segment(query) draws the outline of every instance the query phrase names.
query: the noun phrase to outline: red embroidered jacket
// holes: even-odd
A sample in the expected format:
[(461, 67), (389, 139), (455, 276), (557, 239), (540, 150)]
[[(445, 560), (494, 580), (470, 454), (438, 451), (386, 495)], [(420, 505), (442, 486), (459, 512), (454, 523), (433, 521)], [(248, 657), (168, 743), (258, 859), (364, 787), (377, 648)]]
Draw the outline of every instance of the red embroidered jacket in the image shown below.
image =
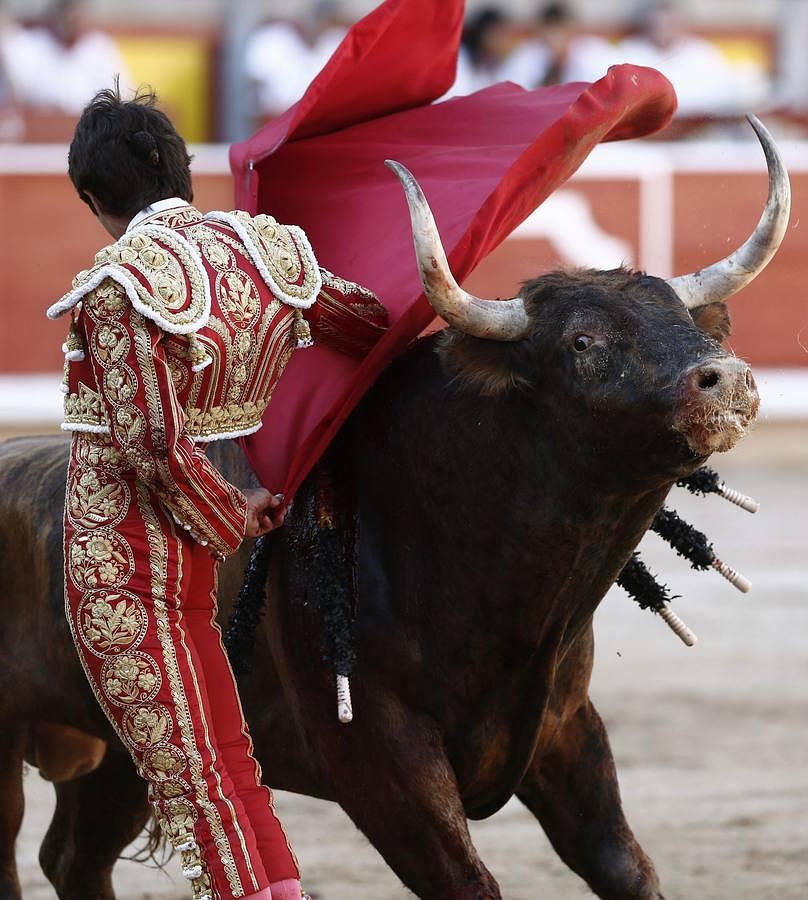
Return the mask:
[(348, 354), (364, 355), (387, 328), (387, 312), (371, 292), (320, 269), (304, 233), (297, 227), (280, 225), (271, 216), (215, 212), (204, 215), (190, 206), (147, 217), (97, 254), (94, 267), (77, 275), (71, 291), (47, 311), (53, 319), (71, 310), (73, 321), (66, 345), (64, 430), (107, 434), (132, 466), (136, 477), (155, 491), (173, 516), (221, 557), (233, 552), (244, 538), (246, 507), (245, 497), (219, 475), (198, 444), (256, 432), (291, 353), (318, 339)]

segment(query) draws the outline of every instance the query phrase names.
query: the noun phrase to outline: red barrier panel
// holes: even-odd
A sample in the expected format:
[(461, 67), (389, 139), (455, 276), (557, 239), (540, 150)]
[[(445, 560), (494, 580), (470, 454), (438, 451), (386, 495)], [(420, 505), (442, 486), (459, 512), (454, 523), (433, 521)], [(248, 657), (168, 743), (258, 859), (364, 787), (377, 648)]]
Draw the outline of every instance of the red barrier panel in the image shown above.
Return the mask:
[[(520, 282), (555, 266), (594, 258), (602, 268), (623, 261), (661, 275), (694, 270), (727, 254), (747, 236), (756, 223), (765, 201), (766, 179), (759, 148), (748, 147), (748, 157), (755, 162), (741, 171), (697, 171), (694, 163), (678, 170), (674, 159), (669, 176), (658, 173), (643, 180), (641, 166), (623, 163), (608, 174), (611, 163), (584, 170), (548, 201), (532, 218), (478, 267), (466, 285), (483, 296), (504, 296), (516, 292)], [(0, 374), (60, 371), (65, 324), (48, 322), (43, 310), (69, 288), (74, 273), (92, 264), (94, 254), (107, 240), (104, 232), (76, 196), (65, 174), (66, 147), (53, 147), (41, 160), (36, 149), (13, 148), (16, 164), (9, 164), (10, 148), (0, 148), (0, 315)], [(808, 243), (808, 172), (792, 169), (794, 204), (790, 229), (778, 255), (763, 275), (731, 302), (734, 325), (732, 347), (756, 366), (781, 367), (808, 366), (808, 294), (804, 285)], [(226, 148), (215, 148), (212, 164), (198, 147), (200, 164), (195, 174), (196, 200), (201, 208), (231, 209), (232, 185), (226, 162)], [(698, 159), (699, 144), (679, 148)], [(808, 157), (803, 150), (786, 158)]]

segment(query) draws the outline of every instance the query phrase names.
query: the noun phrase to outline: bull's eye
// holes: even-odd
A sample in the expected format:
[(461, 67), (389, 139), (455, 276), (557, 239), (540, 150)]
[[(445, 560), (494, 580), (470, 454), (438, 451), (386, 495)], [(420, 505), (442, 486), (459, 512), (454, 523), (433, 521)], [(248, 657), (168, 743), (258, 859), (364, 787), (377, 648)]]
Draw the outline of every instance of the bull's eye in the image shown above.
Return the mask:
[(573, 340), (573, 344), (575, 351), (581, 353), (585, 351), (589, 348), (593, 341), (591, 336), (584, 334), (577, 334)]

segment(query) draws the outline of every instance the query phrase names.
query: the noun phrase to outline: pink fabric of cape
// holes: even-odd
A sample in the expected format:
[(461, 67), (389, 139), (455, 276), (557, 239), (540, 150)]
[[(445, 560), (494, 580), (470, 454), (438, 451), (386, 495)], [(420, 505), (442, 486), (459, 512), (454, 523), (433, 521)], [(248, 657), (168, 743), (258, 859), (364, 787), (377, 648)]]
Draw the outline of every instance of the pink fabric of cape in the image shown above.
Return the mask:
[(452, 270), (459, 282), (580, 165), (598, 142), (643, 136), (664, 127), (677, 105), (672, 85), (656, 70), (626, 65), (613, 67), (595, 84), (572, 84), (527, 91), (507, 82), (465, 97), (433, 104), (452, 84), (463, 15), (462, 0), (389, 0), (355, 25), (299, 103), (248, 140), (231, 148), (237, 207), (253, 212), (269, 212), (280, 221), (304, 228), (322, 266), (372, 289), (390, 311), (391, 329), (364, 360), (354, 360), (320, 345), (295, 353), (276, 390), (262, 429), (242, 442), (251, 464), (263, 485), (291, 497), (353, 408), (389, 361), (402, 352), (435, 317), (423, 294), (416, 265), (406, 204), (399, 182), (383, 164), (388, 157), (402, 162), (414, 173), (432, 206)]

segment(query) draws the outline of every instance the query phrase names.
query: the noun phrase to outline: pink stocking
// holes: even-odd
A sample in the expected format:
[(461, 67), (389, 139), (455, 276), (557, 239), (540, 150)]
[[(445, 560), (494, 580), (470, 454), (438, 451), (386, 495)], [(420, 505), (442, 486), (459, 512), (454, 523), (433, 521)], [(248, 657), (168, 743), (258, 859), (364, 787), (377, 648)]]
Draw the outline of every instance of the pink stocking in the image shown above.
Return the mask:
[(272, 882), (270, 886), (272, 894), (272, 900), (301, 900), (302, 893), (300, 881), (295, 879), (287, 879), (280, 881)]

